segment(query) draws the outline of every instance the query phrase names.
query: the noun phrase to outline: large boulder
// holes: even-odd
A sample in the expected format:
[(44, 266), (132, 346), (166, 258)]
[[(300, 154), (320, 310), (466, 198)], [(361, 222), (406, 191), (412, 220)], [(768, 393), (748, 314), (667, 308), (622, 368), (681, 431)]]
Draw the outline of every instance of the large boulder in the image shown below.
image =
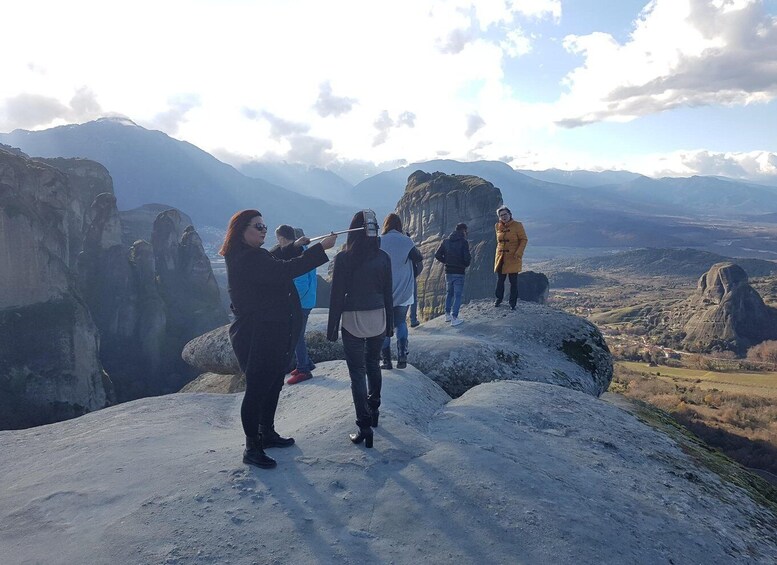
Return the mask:
[[(240, 373), (240, 369), (229, 339), (229, 325), (225, 325), (197, 337), (188, 342), (184, 347), (182, 353), (182, 359), (191, 366), (204, 373), (214, 373), (218, 375), (223, 375), (223, 382), (232, 382), (232, 376)], [(309, 317), (306, 329), (306, 343), (311, 360), (315, 363), (340, 359), (344, 359), (344, 353), (341, 341), (335, 342), (329, 342), (326, 338), (326, 330), (328, 318), (328, 309), (314, 308)], [(209, 375), (207, 379), (209, 383), (213, 382), (218, 377)], [(229, 385), (222, 385), (223, 389)], [(211, 384), (205, 385), (212, 388)], [(191, 391), (191, 386), (186, 389)]]
[[(424, 372), (452, 396), (458, 396), (477, 384), (497, 380), (523, 380), (550, 383), (597, 396), (607, 389), (612, 377), (612, 357), (599, 330), (586, 320), (545, 306), (519, 301), (515, 312), (506, 307), (494, 308), (490, 301), (479, 300), (462, 307), (460, 316), (466, 323), (453, 328), (440, 316), (411, 330), (409, 362)], [(228, 325), (194, 339), (185, 346), (182, 354), (185, 361), (201, 371), (230, 375), (241, 372), (228, 339)], [(316, 362), (344, 358), (341, 342), (333, 343), (326, 341), (326, 310), (316, 309), (310, 316), (306, 337), (311, 358)]]
[(585, 319), (542, 305), (519, 301), (514, 312), (505, 306), (494, 308), (491, 302), (481, 300), (472, 302), (462, 307), (459, 317), (465, 322), (453, 328), (440, 316), (417, 327), (410, 336), (409, 361), (440, 385), (451, 396), (459, 396), (477, 384), (500, 380), (516, 380), (542, 382), (576, 390), (597, 396), (606, 391), (612, 378), (613, 367), (611, 354), (599, 330)]
[(695, 351), (730, 350), (743, 354), (750, 347), (763, 341), (777, 339), (777, 309), (766, 306), (757, 291), (750, 286), (746, 272), (738, 265), (728, 262), (714, 264), (699, 280), (696, 292), (685, 301), (673, 309), (673, 324), (686, 333), (683, 344), (687, 349)]

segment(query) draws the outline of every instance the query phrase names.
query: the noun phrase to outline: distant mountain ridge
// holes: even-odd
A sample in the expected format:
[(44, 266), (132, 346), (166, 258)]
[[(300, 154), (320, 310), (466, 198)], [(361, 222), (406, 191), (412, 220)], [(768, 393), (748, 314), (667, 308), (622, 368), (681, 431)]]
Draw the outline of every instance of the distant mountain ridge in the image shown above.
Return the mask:
[(272, 226), (297, 220), (300, 226), (311, 232), (327, 231), (349, 221), (352, 211), (309, 196), (304, 196), (262, 180), (249, 178), (192, 144), (174, 139), (161, 132), (146, 129), (125, 118), (103, 118), (89, 123), (62, 126), (40, 131), (16, 130), (7, 134), (0, 134), (0, 142), (18, 147), (31, 156), (52, 157), (85, 157), (103, 164), (111, 174), (120, 210), (127, 210), (152, 202), (162, 201), (189, 214), (198, 225), (225, 228), (231, 215), (240, 209), (257, 208), (263, 213)]
[(238, 171), (251, 178), (260, 179), (310, 197), (323, 199), (329, 202), (345, 205), (353, 204), (356, 194), (353, 189), (353, 185), (333, 172), (317, 167), (310, 167), (305, 165), (281, 162), (269, 162), (251, 161), (238, 166)]
[[(372, 208), (380, 218), (394, 211), (407, 186), (408, 177), (416, 171), (477, 176), (499, 188), (505, 202), (526, 225), (532, 246), (565, 247), (696, 247), (719, 251), (721, 241), (733, 241), (732, 254), (747, 255), (777, 252), (777, 235), (750, 235), (742, 226), (758, 215), (766, 225), (777, 212), (777, 187), (714, 177), (668, 178), (654, 179), (626, 171), (519, 171), (500, 161), (462, 162), (444, 159), (421, 162), (383, 171), (351, 186), (357, 171), (376, 171), (375, 165), (334, 163), (333, 171), (291, 163), (250, 162), (241, 166), (241, 172), (192, 145), (143, 128), (126, 119), (108, 118), (35, 132), (20, 130), (0, 135), (0, 140), (35, 156), (86, 157), (106, 165), (113, 179), (121, 211), (150, 202), (164, 202), (190, 215), (205, 236), (211, 226), (223, 230), (231, 214), (242, 208), (259, 208), (273, 227), (283, 222), (300, 226), (313, 235), (347, 225), (355, 209)], [(727, 220), (727, 224), (716, 225), (712, 218)]]
[(742, 267), (749, 277), (758, 277), (767, 276), (777, 273), (777, 262), (758, 259), (731, 258), (705, 251), (687, 248), (682, 249), (650, 248), (620, 252), (612, 255), (589, 257), (582, 260), (556, 260), (544, 263), (543, 266), (548, 269), (572, 269), (584, 272), (616, 272), (652, 276), (676, 276), (696, 279), (704, 274), (714, 265), (719, 263), (732, 262)]

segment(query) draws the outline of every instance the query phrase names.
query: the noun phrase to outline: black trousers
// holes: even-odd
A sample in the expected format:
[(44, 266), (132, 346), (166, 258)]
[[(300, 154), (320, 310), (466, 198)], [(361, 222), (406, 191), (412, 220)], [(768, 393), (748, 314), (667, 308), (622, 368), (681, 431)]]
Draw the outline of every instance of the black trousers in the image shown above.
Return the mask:
[(499, 300), (503, 300), (505, 287), (505, 279), (509, 276), (510, 288), (510, 295), (509, 300), (510, 306), (515, 306), (518, 298), (518, 288), (517, 273), (504, 274), (500, 272), (497, 273), (498, 277), (495, 293), (495, 297)]
[(230, 328), (230, 340), (241, 369), (246, 377), (246, 389), (241, 408), (241, 422), (246, 436), (254, 437), (258, 434), (260, 425), (270, 428), (274, 426), (274, 420), (280, 393), (284, 383), (285, 372), (295, 346), (297, 336), (293, 335), (291, 322), (273, 322), (269, 323), (254, 321), (250, 316), (235, 321)]
[(381, 403), (381, 396), (382, 378), (380, 366), (380, 358), (384, 335), (380, 335), (367, 338), (358, 338), (349, 333), (346, 329), (342, 327), (342, 334), (345, 356), (351, 382), (351, 388), (356, 415), (356, 424), (361, 428), (369, 427), (371, 423), (371, 409), (377, 409)]

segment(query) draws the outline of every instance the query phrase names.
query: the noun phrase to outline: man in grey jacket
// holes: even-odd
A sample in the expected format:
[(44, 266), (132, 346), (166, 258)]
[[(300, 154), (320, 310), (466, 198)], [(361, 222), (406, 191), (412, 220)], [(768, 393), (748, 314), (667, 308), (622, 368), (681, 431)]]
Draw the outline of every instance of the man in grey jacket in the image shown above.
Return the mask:
[[(414, 295), (415, 273), (419, 271), (423, 258), (411, 239), (403, 233), (401, 220), (397, 214), (391, 212), (384, 221), (380, 243), (381, 249), (387, 253), (391, 260), (392, 280), (393, 318), (397, 340), (397, 368), (405, 368), (407, 364), (408, 344), (407, 311), (414, 301)], [(391, 352), (391, 339), (387, 337), (384, 341), (382, 352), (383, 361), (381, 369), (392, 369)]]

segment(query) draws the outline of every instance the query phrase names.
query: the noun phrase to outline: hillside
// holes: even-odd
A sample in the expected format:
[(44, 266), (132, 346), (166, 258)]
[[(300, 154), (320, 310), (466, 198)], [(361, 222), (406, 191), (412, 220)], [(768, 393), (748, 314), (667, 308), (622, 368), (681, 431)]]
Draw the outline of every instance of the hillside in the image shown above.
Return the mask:
[(631, 274), (641, 276), (669, 276), (696, 279), (709, 269), (712, 265), (722, 262), (733, 262), (741, 266), (747, 273), (749, 277), (762, 277), (777, 273), (777, 262), (757, 259), (733, 258), (695, 249), (680, 249), (650, 248), (620, 252), (611, 255), (590, 257), (584, 259), (556, 260), (543, 263), (542, 266), (551, 270), (571, 269), (585, 273), (599, 272), (608, 273)]

